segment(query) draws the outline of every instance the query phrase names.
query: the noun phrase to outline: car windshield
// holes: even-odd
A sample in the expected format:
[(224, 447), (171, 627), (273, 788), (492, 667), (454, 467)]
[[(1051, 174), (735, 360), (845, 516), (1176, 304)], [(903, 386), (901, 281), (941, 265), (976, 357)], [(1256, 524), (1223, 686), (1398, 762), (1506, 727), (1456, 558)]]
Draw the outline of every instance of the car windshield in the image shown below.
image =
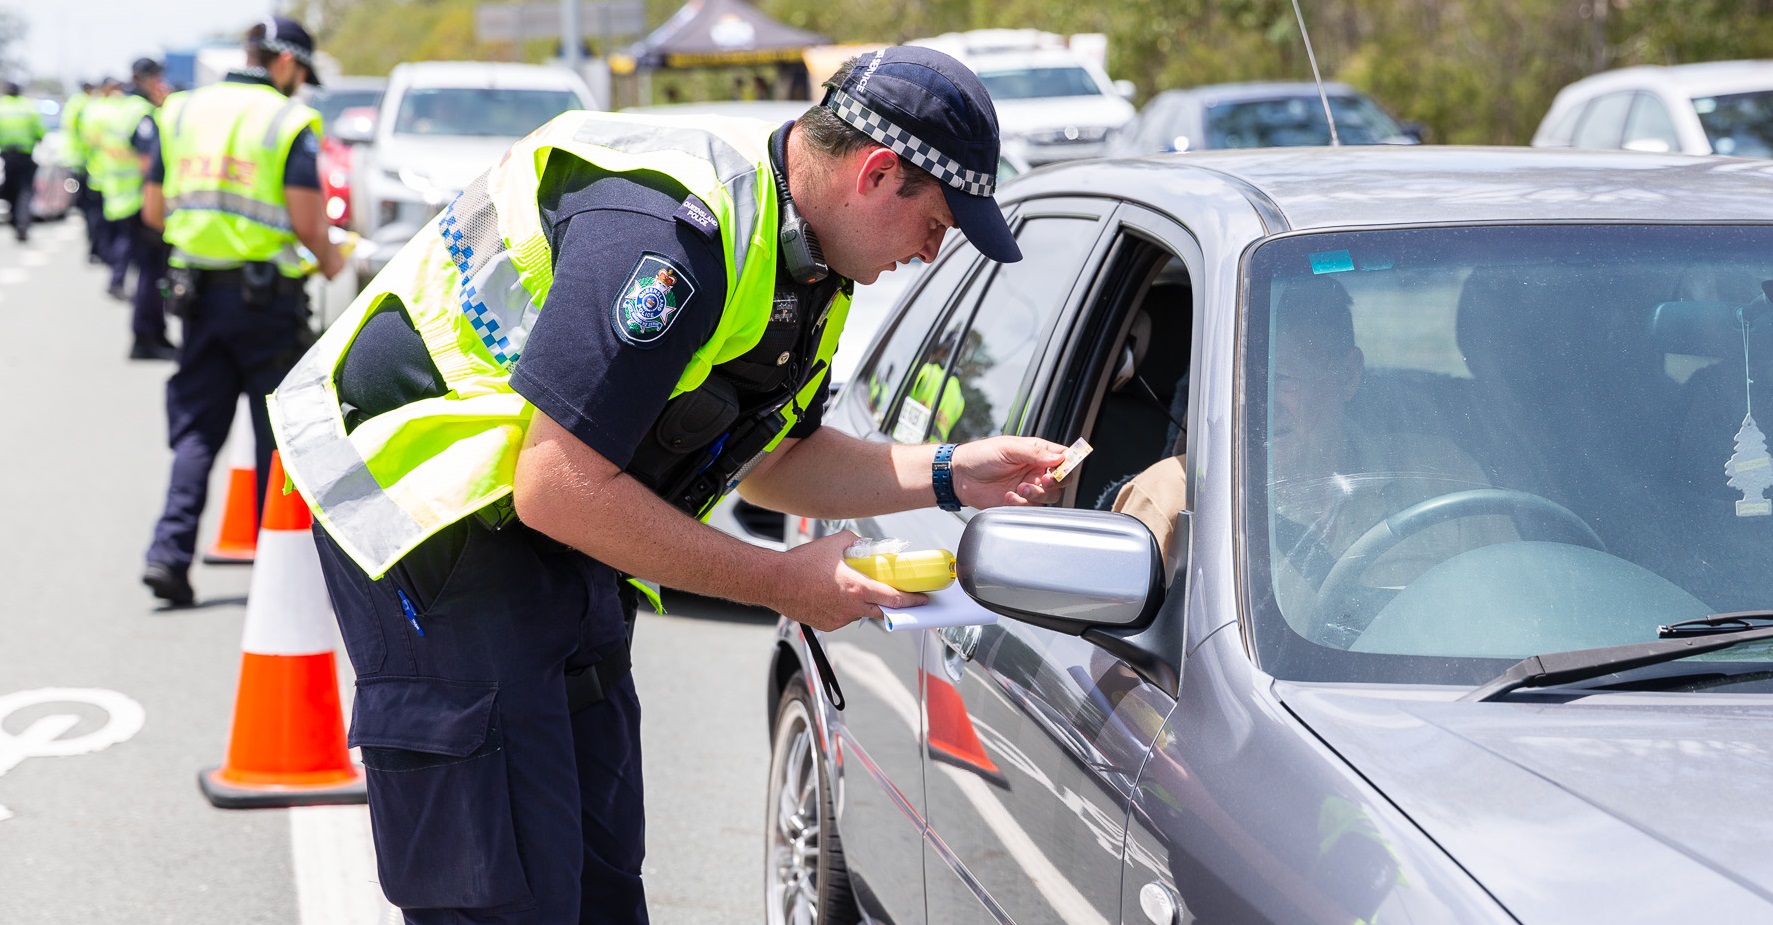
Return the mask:
[(1544, 225), (1413, 229), (1290, 236), (1265, 243), (1249, 259), (1242, 475), (1249, 613), (1263, 669), (1298, 680), (1478, 683), (1527, 655), (1655, 640), (1658, 626), (1715, 613), (1773, 608), (1773, 459), (1760, 421), (1773, 422), (1773, 226)]
[(378, 105), (382, 96), (382, 90), (375, 88), (323, 89), (314, 92), (308, 102), (320, 115), (326, 129), (329, 133), (335, 120), (345, 109), (359, 107), (373, 107)]
[(1773, 89), (1754, 92), (1696, 98), (1693, 102), (1695, 110), (1715, 153), (1743, 157), (1773, 157)]
[(402, 96), (393, 131), (398, 134), (509, 137), (521, 137), (563, 112), (582, 107), (582, 103), (574, 93), (563, 90), (489, 88), (411, 88)]
[[(1233, 148), (1329, 145), (1330, 137), (1321, 99), (1301, 96), (1275, 99), (1246, 100), (1210, 106), (1207, 110), (1208, 148)], [(1339, 140), (1345, 144), (1377, 144), (1409, 141), (1401, 127), (1373, 102), (1363, 97), (1331, 96), (1330, 106), (1336, 121)]]
[(1031, 99), (1076, 96), (1098, 96), (1104, 93), (1086, 69), (1076, 66), (1053, 66), (992, 70), (978, 74), (992, 100)]

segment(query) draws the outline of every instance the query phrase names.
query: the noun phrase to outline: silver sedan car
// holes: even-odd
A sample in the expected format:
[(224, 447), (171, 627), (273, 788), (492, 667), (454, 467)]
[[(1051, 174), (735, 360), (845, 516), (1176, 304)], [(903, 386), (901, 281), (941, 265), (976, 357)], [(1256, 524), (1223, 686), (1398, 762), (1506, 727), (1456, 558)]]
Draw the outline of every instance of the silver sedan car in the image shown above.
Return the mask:
[(773, 720), (766, 881), (769, 922), (1014, 923), (1332, 923), (1773, 921), (1773, 863), (1761, 801), (1773, 780), (1773, 462), (1759, 417), (1773, 417), (1773, 165), (1749, 160), (1526, 149), (1343, 148), (1206, 153), (1075, 164), (1032, 173), (1002, 198), (1026, 260), (999, 267), (955, 239), (897, 307), (824, 420), (874, 442), (958, 442), (1009, 432), (1094, 446), (1052, 508), (911, 512), (814, 526), (956, 551), (958, 580), (928, 605), (954, 626), (920, 628), (917, 609), (815, 636), (828, 668), (797, 625), (782, 623), (767, 692)]

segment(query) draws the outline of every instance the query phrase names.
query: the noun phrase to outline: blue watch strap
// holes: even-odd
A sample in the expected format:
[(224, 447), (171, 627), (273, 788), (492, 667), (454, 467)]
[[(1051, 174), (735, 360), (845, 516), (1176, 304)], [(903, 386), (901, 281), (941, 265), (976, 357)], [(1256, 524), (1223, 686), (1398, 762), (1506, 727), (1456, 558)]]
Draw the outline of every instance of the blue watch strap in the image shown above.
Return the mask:
[(962, 506), (954, 491), (951, 459), (956, 448), (956, 444), (944, 444), (937, 448), (932, 467), (932, 484), (938, 507), (947, 511), (960, 511)]

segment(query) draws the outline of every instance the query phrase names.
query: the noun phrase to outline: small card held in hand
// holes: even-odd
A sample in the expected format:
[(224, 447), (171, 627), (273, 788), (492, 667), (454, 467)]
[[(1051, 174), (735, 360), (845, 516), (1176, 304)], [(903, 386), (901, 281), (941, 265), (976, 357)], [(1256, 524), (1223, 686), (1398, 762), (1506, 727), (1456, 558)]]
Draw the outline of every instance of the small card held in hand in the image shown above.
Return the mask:
[(1092, 452), (1092, 448), (1085, 439), (1079, 437), (1065, 452), (1064, 457), (1060, 465), (1054, 468), (1051, 473), (1055, 481), (1062, 481)]

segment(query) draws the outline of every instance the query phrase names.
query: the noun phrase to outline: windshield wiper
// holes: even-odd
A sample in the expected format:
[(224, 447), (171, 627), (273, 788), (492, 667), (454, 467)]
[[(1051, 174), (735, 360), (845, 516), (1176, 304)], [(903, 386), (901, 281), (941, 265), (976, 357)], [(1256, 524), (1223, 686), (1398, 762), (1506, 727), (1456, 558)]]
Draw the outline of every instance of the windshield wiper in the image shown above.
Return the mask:
[(1659, 638), (1667, 639), (1688, 636), (1699, 636), (1732, 633), (1764, 626), (1773, 626), (1773, 611), (1758, 610), (1718, 614), (1658, 627)]
[[(1727, 614), (1660, 627), (1661, 635), (1674, 637), (1651, 642), (1570, 651), (1532, 656), (1517, 663), (1497, 677), (1462, 696), (1460, 701), (1481, 702), (1494, 700), (1522, 687), (1542, 687), (1576, 682), (1728, 648), (1747, 642), (1773, 638), (1773, 625), (1755, 625), (1756, 620), (1773, 621), (1773, 613), (1762, 617), (1756, 611), (1742, 614)], [(1690, 624), (1701, 624), (1710, 621), (1742, 621), (1746, 629), (1719, 625), (1703, 632), (1681, 628)]]

